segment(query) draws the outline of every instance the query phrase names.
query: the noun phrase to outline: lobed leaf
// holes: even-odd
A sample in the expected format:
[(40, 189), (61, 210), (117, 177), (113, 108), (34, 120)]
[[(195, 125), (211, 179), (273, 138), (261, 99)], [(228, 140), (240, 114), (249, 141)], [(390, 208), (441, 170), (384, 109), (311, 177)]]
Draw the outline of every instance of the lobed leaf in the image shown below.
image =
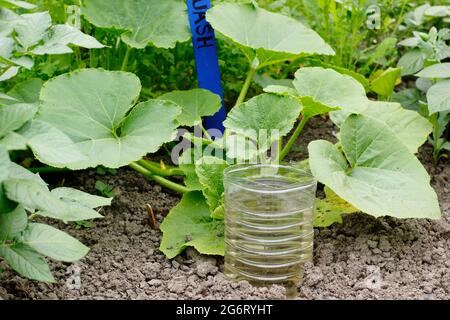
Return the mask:
[(143, 49), (150, 43), (158, 47), (167, 48), (171, 48), (175, 46), (176, 42), (182, 42), (186, 41), (190, 38), (189, 25), (186, 4), (181, 0), (136, 0), (132, 1), (114, 0), (86, 0), (82, 9), (82, 13), (88, 21), (98, 27), (105, 28), (114, 28), (123, 31), (121, 38), (125, 43), (131, 47)]
[[(224, 123), (225, 128), (231, 132), (247, 137), (257, 142), (259, 148), (262, 152), (268, 150), (273, 143), (290, 132), (300, 114), (301, 109), (301, 105), (295, 98), (287, 96), (271, 94), (262, 94), (251, 99), (244, 103), (233, 108)], [(278, 130), (278, 134), (274, 133)]]
[(97, 69), (84, 69), (70, 74), (66, 74), (55, 78), (46, 83), (41, 92), (41, 98), (42, 102), (37, 119), (49, 123), (69, 136), (76, 145), (88, 159), (75, 164), (67, 162), (67, 167), (71, 169), (80, 169), (102, 165), (106, 167), (115, 168), (127, 165), (148, 153), (156, 152), (162, 144), (173, 140), (176, 136), (177, 118), (181, 111), (179, 106), (170, 101), (152, 100), (140, 103), (133, 108), (133, 103), (138, 98), (141, 86), (138, 78), (133, 74), (124, 72), (108, 71)]
[(235, 43), (239, 45), (242, 50), (251, 63), (256, 57), (261, 67), (294, 58), (304, 54), (314, 54), (335, 55), (334, 50), (314, 31), (306, 27), (298, 21), (283, 15), (267, 11), (253, 4), (242, 4), (224, 3), (215, 6), (207, 12), (207, 19), (211, 24), (214, 29)]
[(222, 104), (221, 98), (217, 95), (205, 89), (193, 89), (193, 90), (169, 92), (157, 98), (159, 99), (172, 101), (181, 107), (181, 113), (177, 118), (178, 123), (182, 126), (194, 126), (202, 123), (202, 117), (214, 115), (221, 108)]
[(356, 80), (350, 76), (341, 74), (332, 69), (326, 69), (318, 67), (308, 67), (299, 69), (295, 75), (295, 79), (293, 83), (300, 97), (309, 97), (321, 104), (330, 108), (338, 108), (348, 112), (353, 112), (358, 113), (367, 108), (368, 100), (364, 87)]
[(224, 221), (211, 218), (211, 214), (205, 199), (201, 192), (196, 191), (184, 194), (182, 200), (170, 212), (161, 225), (160, 228), (163, 233), (160, 249), (169, 259), (173, 258), (182, 252), (186, 247), (191, 246), (203, 254), (220, 255), (224, 255)]
[(427, 218), (436, 219), (440, 218), (440, 210), (436, 194), (429, 184), (430, 179), (426, 171), (421, 164), (387, 125), (375, 119), (362, 115), (351, 115), (345, 121), (341, 129), (341, 142), (343, 153), (335, 146), (327, 141), (320, 140), (309, 143), (310, 165), (313, 175), (321, 182), (328, 186), (340, 197), (362, 211), (377, 217), (387, 215), (402, 218)]
[(402, 108), (400, 104), (387, 102), (369, 101), (369, 107), (362, 113), (384, 123), (394, 132), (399, 139), (408, 149), (412, 153), (416, 153), (419, 147), (423, 145), (426, 142), (427, 138), (432, 131), (432, 124), (427, 119), (423, 117), (417, 112)]

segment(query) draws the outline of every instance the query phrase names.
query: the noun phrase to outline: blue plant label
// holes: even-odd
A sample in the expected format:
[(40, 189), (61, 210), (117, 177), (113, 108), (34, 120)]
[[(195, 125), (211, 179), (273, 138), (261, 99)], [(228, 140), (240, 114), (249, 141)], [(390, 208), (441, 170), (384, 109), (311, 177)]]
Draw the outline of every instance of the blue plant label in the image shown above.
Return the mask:
[(226, 114), (224, 105), (223, 92), (219, 67), (215, 35), (213, 28), (206, 20), (206, 12), (211, 6), (211, 0), (187, 0), (187, 4), (190, 24), (198, 77), (199, 87), (210, 91), (220, 96), (222, 100), (222, 107), (214, 116), (204, 118), (204, 124), (207, 129), (217, 129), (224, 132), (223, 122), (226, 118)]

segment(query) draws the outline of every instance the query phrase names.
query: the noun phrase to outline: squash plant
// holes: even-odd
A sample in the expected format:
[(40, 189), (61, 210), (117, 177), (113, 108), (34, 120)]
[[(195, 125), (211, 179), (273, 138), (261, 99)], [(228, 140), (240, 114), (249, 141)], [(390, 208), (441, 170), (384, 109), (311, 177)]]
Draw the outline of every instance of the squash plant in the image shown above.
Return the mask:
[[(32, 79), (0, 96), (0, 145), (9, 150), (29, 148), (39, 161), (52, 167), (78, 170), (100, 166), (111, 168), (128, 166), (156, 182), (183, 195), (179, 204), (171, 210), (160, 227), (164, 234), (160, 249), (171, 259), (188, 246), (193, 246), (203, 254), (223, 254), (223, 169), (233, 163), (283, 161), (310, 118), (329, 114), (339, 128), (339, 142), (335, 145), (326, 141), (314, 141), (309, 146), (309, 160), (298, 165), (308, 166), (316, 178), (325, 185), (325, 198), (317, 199), (315, 226), (326, 226), (342, 221), (341, 214), (362, 211), (377, 217), (387, 215), (402, 218), (440, 218), (440, 211), (436, 195), (429, 183), (430, 178), (414, 154), (433, 129), (431, 124), (418, 113), (404, 109), (397, 103), (371, 101), (367, 97), (365, 87), (353, 77), (340, 73), (338, 67), (303, 67), (296, 72), (295, 79), (264, 85), (264, 93), (246, 101), (248, 90), (253, 79), (262, 68), (315, 55), (333, 55), (334, 51), (319, 35), (296, 20), (259, 8), (255, 3), (239, 4), (223, 3), (209, 10), (207, 18), (220, 37), (236, 46), (248, 60), (248, 73), (235, 107), (230, 111), (225, 122), (226, 131), (223, 137), (214, 139), (202, 126), (202, 117), (212, 115), (220, 109), (221, 102), (219, 97), (203, 89), (170, 92), (153, 99), (141, 101), (141, 80), (130, 72), (99, 69), (82, 69), (55, 77), (43, 84), (40, 80)], [(115, 29), (127, 49), (121, 68), (126, 71), (131, 50), (139, 50), (149, 45), (168, 48), (189, 38), (187, 18), (183, 0), (137, 0), (127, 7), (124, 1), (84, 0), (81, 10), (85, 18), (99, 28)], [(32, 213), (55, 218), (63, 216), (62, 220), (96, 218), (92, 216), (66, 217), (72, 206), (81, 207), (93, 215), (92, 208), (106, 204), (106, 200), (77, 194), (72, 190), (69, 196), (60, 191), (49, 191), (43, 187), (37, 190), (29, 188), (30, 182), (20, 184), (4, 173), (11, 169), (3, 168), (2, 184), (7, 199), (20, 203)], [(189, 130), (182, 137), (191, 147), (182, 151), (178, 166), (168, 166), (143, 159), (145, 155), (156, 152), (165, 144), (176, 139), (180, 128)], [(2, 248), (11, 248), (13, 243), (26, 243), (26, 229), (16, 237), (6, 239)], [(169, 29), (164, 23), (167, 19), (176, 21)], [(275, 144), (277, 152), (268, 157), (268, 152)], [(17, 271), (13, 258), (5, 258)], [(49, 250), (37, 252), (53, 257)], [(196, 128), (205, 134), (199, 138)], [(37, 193), (46, 197), (30, 197)]]
[(89, 249), (73, 237), (49, 225), (35, 222), (36, 218), (43, 217), (60, 220), (66, 222), (93, 219), (102, 217), (94, 208), (111, 204), (111, 199), (94, 196), (75, 189), (62, 187), (51, 190), (38, 174), (33, 173), (10, 160), (8, 151), (16, 151), (31, 148), (37, 157), (48, 163), (65, 163), (71, 159), (83, 159), (84, 155), (78, 150), (69, 138), (50, 124), (32, 119), (37, 111), (37, 103), (41, 82), (37, 80), (30, 80), (17, 86), (6, 94), (0, 94), (0, 257), (12, 268), (24, 277), (45, 282), (55, 282), (44, 256), (58, 261), (71, 262), (78, 260), (85, 256)]
[[(145, 154), (155, 152), (164, 144), (175, 139), (179, 127), (192, 127), (201, 125), (201, 118), (215, 113), (220, 107), (220, 98), (204, 90), (175, 91), (147, 101), (137, 103), (141, 87), (139, 79), (131, 73), (98, 69), (86, 69), (59, 76), (45, 83), (41, 91), (39, 110), (34, 120), (49, 124), (68, 136), (85, 158), (63, 164), (43, 161), (53, 166), (82, 169), (100, 165), (115, 168), (127, 165), (168, 188), (184, 194), (182, 200), (169, 214), (161, 226), (164, 234), (160, 249), (170, 258), (176, 256), (187, 246), (193, 246), (203, 253), (223, 255), (223, 169), (236, 161), (283, 161), (307, 123), (311, 118), (329, 113), (340, 129), (338, 145), (325, 141), (314, 141), (309, 146), (309, 167), (316, 178), (326, 186), (326, 198), (317, 200), (316, 226), (325, 226), (341, 221), (341, 214), (362, 211), (377, 217), (387, 215), (402, 218), (440, 218), (440, 211), (436, 195), (429, 183), (430, 178), (414, 154), (425, 141), (432, 129), (430, 122), (417, 113), (403, 108), (397, 103), (371, 101), (367, 97), (364, 86), (353, 78), (329, 68), (315, 67), (299, 68), (290, 86), (270, 85), (263, 89), (267, 92), (245, 102), (247, 91), (254, 76), (260, 68), (311, 54), (333, 55), (333, 50), (316, 33), (294, 20), (262, 9), (252, 4), (236, 4), (224, 3), (208, 11), (207, 18), (222, 37), (235, 44), (249, 60), (248, 75), (236, 105), (230, 112), (225, 122), (226, 132), (221, 139), (211, 140), (206, 133), (202, 140), (194, 134), (185, 134), (192, 147), (181, 155), (179, 167), (165, 166), (142, 159)], [(176, 32), (161, 39), (140, 36), (136, 31), (147, 26), (134, 25), (141, 12), (130, 10), (127, 25), (118, 26), (126, 30), (121, 37), (129, 46), (138, 48), (149, 43), (165, 46), (184, 39), (183, 34)], [(99, 11), (89, 7), (104, 5), (104, 0), (88, 0), (84, 11), (87, 18), (97, 25), (107, 27), (117, 26), (113, 15), (99, 15)], [(278, 143), (280, 151), (275, 157), (267, 157), (267, 152), (274, 143)], [(170, 177), (183, 177), (183, 185)], [(293, 130), (288, 140), (282, 140)], [(151, 9), (151, 1), (145, 4)]]

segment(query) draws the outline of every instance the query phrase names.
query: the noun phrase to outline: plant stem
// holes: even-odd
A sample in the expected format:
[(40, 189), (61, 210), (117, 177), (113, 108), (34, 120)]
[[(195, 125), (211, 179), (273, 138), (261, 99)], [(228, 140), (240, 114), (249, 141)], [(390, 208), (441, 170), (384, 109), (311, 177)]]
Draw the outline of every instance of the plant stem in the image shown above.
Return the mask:
[(57, 168), (48, 166), (46, 167), (41, 167), (29, 168), (27, 169), (33, 173), (55, 173), (66, 172), (70, 171), (69, 169), (65, 168)]
[(404, 19), (406, 6), (408, 2), (407, 0), (404, 0), (403, 3), (399, 16), (397, 18), (397, 22), (392, 31), (390, 36), (392, 37), (395, 33)]
[(152, 173), (140, 165), (134, 162), (133, 162), (129, 164), (129, 167), (144, 175), (148, 178), (154, 181), (167, 188), (179, 193), (186, 193), (192, 190), (187, 188), (186, 187), (176, 183), (157, 175), (152, 174)]
[(211, 140), (212, 141), (211, 137), (203, 125), (204, 124), (201, 124), (201, 128), (204, 135), (207, 140)]
[(282, 161), (287, 155), (290, 151), (293, 145), (297, 139), (304, 128), (306, 124), (309, 119), (308, 117), (303, 117), (292, 136), (290, 138), (286, 145), (283, 149), (280, 155), (279, 160)]
[(138, 164), (148, 170), (157, 175), (166, 177), (169, 176), (183, 176), (185, 175), (184, 171), (178, 168), (165, 168), (167, 169), (161, 168), (160, 164), (155, 164), (146, 160), (142, 159), (137, 162)]
[(436, 114), (432, 116), (433, 130), (432, 137), (433, 135), (433, 154), (434, 164), (437, 165), (439, 161), (440, 152), (441, 152), (439, 144), (439, 140), (438, 125), (439, 127), (438, 121), (437, 114)]
[(126, 52), (122, 63), (121, 70), (122, 71), (126, 71), (127, 69), (128, 62), (131, 50), (131, 47), (127, 46)]
[(239, 96), (237, 100), (235, 105), (239, 105), (239, 104), (243, 103), (247, 95), (249, 88), (254, 77), (256, 73), (257, 69), (252, 66), (250, 66), (247, 76)]

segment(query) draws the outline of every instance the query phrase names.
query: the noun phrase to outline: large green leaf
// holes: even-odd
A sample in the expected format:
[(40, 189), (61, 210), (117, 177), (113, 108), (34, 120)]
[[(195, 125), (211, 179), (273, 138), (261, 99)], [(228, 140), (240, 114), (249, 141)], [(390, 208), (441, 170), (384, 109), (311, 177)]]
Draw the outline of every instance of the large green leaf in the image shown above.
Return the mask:
[(169, 214), (164, 220), (160, 227), (163, 234), (160, 249), (168, 258), (173, 258), (183, 251), (187, 246), (192, 246), (203, 254), (220, 255), (224, 255), (224, 221), (211, 218), (209, 209), (205, 199), (200, 191), (186, 193), (179, 204), (171, 210)]
[(415, 75), (418, 77), (431, 78), (450, 78), (450, 62), (446, 62), (448, 63), (438, 63), (427, 67)]
[(97, 69), (86, 69), (57, 77), (46, 83), (41, 92), (41, 98), (42, 102), (37, 119), (47, 122), (67, 134), (83, 153), (87, 156), (88, 160), (75, 164), (67, 164), (69, 169), (79, 169), (101, 165), (113, 168), (121, 167), (139, 159), (147, 153), (156, 152), (162, 144), (173, 140), (176, 136), (177, 123), (176, 118), (181, 111), (179, 106), (170, 101), (150, 100), (139, 104), (133, 108), (133, 104), (139, 96), (140, 88), (140, 81), (134, 74), (122, 72), (114, 72)]
[(84, 257), (90, 249), (77, 240), (64, 232), (45, 224), (34, 223), (30, 223), (24, 233), (21, 241), (41, 254), (49, 257), (57, 261), (72, 262), (76, 261)]
[[(301, 106), (294, 97), (272, 94), (263, 94), (249, 100), (246, 102), (233, 108), (229, 114), (224, 124), (227, 130), (249, 138), (257, 142), (261, 151), (265, 151), (276, 141), (290, 132), (300, 114)], [(273, 134), (276, 129), (279, 134)]]
[(436, 194), (429, 184), (430, 179), (426, 171), (417, 159), (399, 139), (393, 131), (385, 124), (373, 118), (361, 115), (350, 115), (341, 127), (341, 143), (344, 154), (337, 147), (327, 141), (321, 140), (311, 142), (309, 146), (310, 165), (313, 175), (321, 182), (329, 187), (340, 197), (362, 211), (377, 217), (388, 215), (401, 218), (429, 218), (436, 219), (440, 218), (440, 210)]
[(350, 76), (341, 74), (332, 69), (326, 69), (318, 67), (309, 67), (299, 69), (295, 75), (294, 85), (300, 97), (310, 97), (316, 102), (331, 108), (338, 108), (348, 112), (353, 112), (358, 113), (367, 108), (368, 100), (364, 87), (356, 80)]
[(43, 82), (41, 79), (36, 78), (32, 78), (20, 83), (15, 86), (8, 92), (8, 96), (12, 97), (18, 101), (25, 103), (39, 103), (39, 97)]
[(301, 102), (302, 108), (302, 114), (304, 117), (311, 118), (315, 116), (319, 115), (338, 110), (341, 108), (337, 107), (330, 107), (317, 101), (313, 98), (309, 96), (300, 96), (296, 89), (284, 86), (274, 85), (265, 87), (263, 91), (270, 93), (276, 93), (288, 95), (295, 97)]
[(181, 126), (192, 126), (200, 124), (203, 116), (212, 116), (219, 110), (222, 104), (221, 99), (218, 95), (214, 94), (207, 90), (203, 89), (192, 89), (194, 90), (182, 91), (177, 91), (169, 92), (157, 98), (159, 99), (172, 101), (181, 107), (182, 113), (176, 118)]
[(334, 55), (333, 49), (314, 31), (306, 27), (298, 21), (283, 15), (277, 13), (273, 13), (260, 8), (253, 4), (241, 4), (224, 3), (215, 6), (207, 12), (207, 19), (215, 30), (219, 32), (227, 38), (239, 45), (249, 60), (252, 61), (257, 57), (260, 67), (287, 60), (303, 54), (317, 54)]
[(211, 212), (215, 218), (223, 218), (224, 211), (223, 204), (223, 198), (224, 188), (223, 181), (224, 171), (228, 166), (227, 162), (221, 159), (213, 157), (202, 157), (196, 165), (196, 173), (202, 186), (203, 186), (202, 191), (205, 197)]
[(427, 97), (429, 113), (432, 114), (438, 112), (446, 111), (450, 111), (450, 80), (445, 80), (437, 83), (430, 88), (427, 93)]
[(23, 126), (26, 122), (32, 119), (38, 108), (34, 104), (20, 103), (16, 103), (18, 104), (4, 105), (5, 106), (0, 105), (0, 138), (4, 137), (12, 131), (16, 130)]
[(83, 15), (93, 24), (99, 27), (106, 28), (114, 28), (124, 31), (121, 37), (123, 41), (131, 47), (140, 48), (145, 48), (150, 42), (158, 47), (169, 48), (174, 47), (177, 42), (184, 42), (190, 38), (189, 25), (186, 6), (185, 2), (181, 0), (135, 0), (131, 1), (115, 0), (85, 0), (85, 5), (82, 9)]
[(28, 123), (17, 132), (25, 139), (27, 144), (31, 149), (35, 157), (41, 162), (51, 166), (61, 168), (75, 166), (79, 163), (87, 160), (87, 158), (78, 147), (65, 133), (49, 124), (38, 120)]
[(27, 149), (26, 139), (20, 135), (14, 132), (11, 132), (1, 139), (0, 137), (0, 145), (1, 145), (9, 151), (19, 150), (23, 150)]
[(27, 227), (28, 221), (28, 217), (25, 210), (21, 205), (17, 205), (17, 207), (13, 211), (6, 213), (0, 213), (0, 241), (3, 241), (7, 239), (12, 239), (18, 235), (22, 231)]
[(9, 246), (0, 246), (0, 255), (10, 266), (10, 267), (23, 276), (34, 280), (47, 282), (51, 283), (55, 281), (45, 260), (34, 250), (25, 244), (21, 243), (17, 243)]
[(369, 107), (362, 113), (383, 122), (390, 127), (400, 140), (412, 153), (416, 153), (419, 147), (425, 143), (429, 135), (432, 131), (432, 127), (431, 123), (417, 112), (402, 108), (400, 104), (396, 103), (369, 101)]

